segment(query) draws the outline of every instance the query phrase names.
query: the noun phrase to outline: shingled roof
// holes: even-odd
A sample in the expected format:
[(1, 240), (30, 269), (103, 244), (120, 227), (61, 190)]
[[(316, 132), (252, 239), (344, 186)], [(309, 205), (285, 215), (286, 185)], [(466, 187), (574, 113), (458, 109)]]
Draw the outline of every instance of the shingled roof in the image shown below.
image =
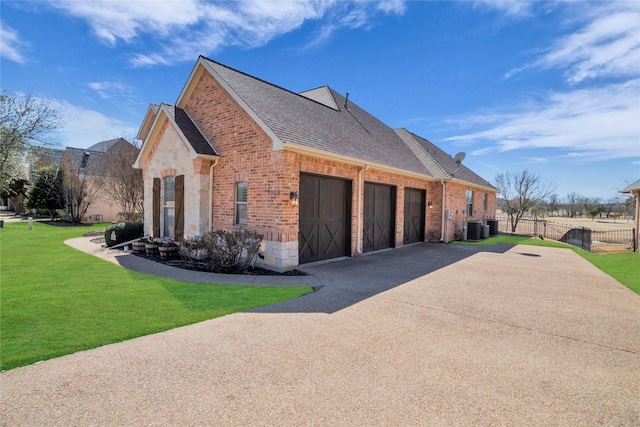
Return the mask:
[(100, 163), (105, 152), (80, 148), (66, 147), (66, 153), (69, 157), (75, 171), (81, 176), (89, 176), (95, 173), (97, 168)]
[(621, 193), (629, 193), (638, 192), (636, 191), (640, 190), (640, 179), (637, 180), (621, 190), (618, 191)]
[(385, 166), (426, 176), (432, 176), (426, 167), (392, 129), (329, 87), (323, 87), (322, 91), (317, 90), (298, 94), (244, 73), (207, 58), (202, 57), (219, 78), (247, 105), (282, 142), (305, 147)]
[(122, 138), (114, 138), (116, 139), (107, 140), (99, 142), (87, 148), (87, 150), (97, 151), (104, 152), (108, 151), (109, 149), (120, 142), (123, 142), (128, 143), (128, 141), (127, 141)]
[(428, 140), (403, 129), (397, 131), (398, 133), (405, 132), (424, 149), (430, 159), (430, 164), (436, 164), (438, 169), (434, 174), (440, 178), (450, 178), (489, 188), (498, 191), (497, 188), (468, 168), (462, 163), (458, 164), (454, 158)]
[(217, 156), (217, 152), (184, 110), (173, 105), (163, 104), (168, 115), (172, 118), (194, 150), (198, 154), (212, 155)]

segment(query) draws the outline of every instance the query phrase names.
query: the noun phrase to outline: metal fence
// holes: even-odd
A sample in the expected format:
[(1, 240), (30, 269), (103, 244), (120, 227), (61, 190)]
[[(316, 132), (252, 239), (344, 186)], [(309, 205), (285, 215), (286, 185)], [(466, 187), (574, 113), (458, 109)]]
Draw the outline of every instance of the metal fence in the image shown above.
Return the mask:
[(603, 230), (597, 230), (544, 220), (534, 219), (520, 219), (514, 232), (511, 228), (511, 224), (508, 219), (500, 218), (498, 220), (500, 233), (535, 237), (564, 242), (591, 252), (612, 252), (635, 251), (638, 243), (635, 239), (635, 228), (622, 228)]

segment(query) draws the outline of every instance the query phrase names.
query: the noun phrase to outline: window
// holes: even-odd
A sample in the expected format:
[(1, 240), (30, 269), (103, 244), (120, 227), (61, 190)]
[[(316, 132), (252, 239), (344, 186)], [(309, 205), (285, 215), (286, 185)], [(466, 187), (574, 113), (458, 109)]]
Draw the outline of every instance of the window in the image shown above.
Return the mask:
[(473, 216), (474, 214), (474, 209), (473, 202), (474, 192), (471, 190), (467, 190), (466, 193), (466, 216)]
[(175, 238), (174, 234), (175, 224), (175, 176), (170, 176), (165, 178), (164, 179), (164, 230), (163, 237)]
[(247, 182), (241, 182), (236, 184), (236, 194), (235, 225), (247, 225)]
[(485, 193), (483, 196), (483, 210), (486, 211), (487, 211), (488, 203), (488, 195)]

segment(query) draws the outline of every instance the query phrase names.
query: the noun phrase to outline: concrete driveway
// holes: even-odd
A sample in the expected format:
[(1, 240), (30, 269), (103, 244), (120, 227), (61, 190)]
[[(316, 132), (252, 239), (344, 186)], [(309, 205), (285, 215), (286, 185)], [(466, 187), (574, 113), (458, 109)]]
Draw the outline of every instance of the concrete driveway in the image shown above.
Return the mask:
[[(12, 370), (1, 374), (1, 423), (6, 426), (131, 425), (380, 425), (475, 426), (479, 425), (532, 426), (605, 426), (640, 425), (640, 297), (569, 250), (520, 246), (494, 253), (441, 245), (443, 249), (457, 251), (460, 260), (418, 276), (418, 267), (438, 260), (397, 256), (400, 250), (308, 268), (317, 273), (324, 290), (346, 286), (353, 291), (328, 307), (303, 310), (300, 300), (228, 316)], [(392, 282), (387, 289), (368, 290), (386, 281)], [(339, 274), (350, 265), (352, 274)]]

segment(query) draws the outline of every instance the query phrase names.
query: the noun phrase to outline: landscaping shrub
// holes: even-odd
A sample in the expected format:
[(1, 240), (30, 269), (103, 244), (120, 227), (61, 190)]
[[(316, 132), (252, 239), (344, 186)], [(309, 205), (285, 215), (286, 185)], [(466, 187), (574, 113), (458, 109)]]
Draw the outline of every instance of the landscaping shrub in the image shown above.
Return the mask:
[(122, 243), (133, 240), (142, 236), (143, 234), (143, 223), (133, 222), (119, 222), (106, 228), (105, 233), (105, 241), (107, 246), (110, 247)]
[(140, 212), (120, 212), (117, 214), (117, 218), (122, 221), (127, 222), (135, 222), (135, 223), (144, 221), (143, 220), (143, 214)]
[(182, 243), (181, 255), (186, 264), (192, 266), (203, 263), (209, 270), (224, 273), (239, 273), (247, 270), (251, 265), (259, 251), (263, 236), (255, 232), (242, 229), (231, 232), (220, 230), (205, 233), (200, 236), (191, 237)]

